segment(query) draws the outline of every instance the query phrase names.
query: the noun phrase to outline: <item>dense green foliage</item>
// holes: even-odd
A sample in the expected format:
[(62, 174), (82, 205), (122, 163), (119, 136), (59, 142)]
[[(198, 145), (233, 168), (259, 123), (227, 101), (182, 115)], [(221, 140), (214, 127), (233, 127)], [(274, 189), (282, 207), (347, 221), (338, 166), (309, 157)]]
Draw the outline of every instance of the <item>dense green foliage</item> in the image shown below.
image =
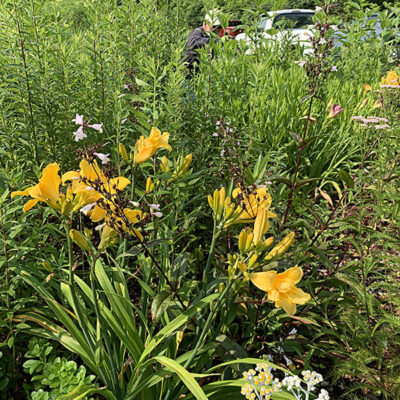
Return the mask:
[[(398, 242), (400, 226), (399, 187), (399, 90), (379, 87), (388, 70), (399, 70), (393, 58), (392, 23), (385, 11), (380, 15), (385, 35), (366, 39), (361, 20), (378, 8), (355, 1), (344, 2), (327, 18), (323, 12), (316, 17), (335, 23), (353, 20), (346, 42), (342, 47), (308, 56), (287, 40), (275, 47), (261, 45), (256, 48), (225, 38), (200, 51), (200, 71), (189, 81), (181, 58), (189, 31), (202, 22), (205, 11), (216, 5), (224, 10), (223, 18), (241, 18), (253, 38), (255, 22), (264, 11), (285, 7), (313, 7), (312, 2), (231, 0), (223, 2), (155, 1), (73, 0), (4, 0), (0, 6), (0, 264), (3, 279), (0, 283), (1, 321), (0, 399), (159, 399), (241, 399), (242, 372), (257, 361), (270, 357), (279, 377), (306, 369), (320, 371), (332, 399), (355, 399), (372, 398), (393, 399), (400, 398), (399, 323), (400, 260)], [(65, 216), (42, 202), (24, 214), (24, 201), (9, 194), (37, 184), (45, 165), (57, 162), (62, 172), (78, 170), (83, 151), (109, 153), (112, 166), (106, 174), (128, 177), (135, 184), (125, 188), (126, 204), (140, 202), (150, 215), (144, 227), (146, 248), (133, 236), (123, 234), (113, 245), (102, 250), (96, 223), (82, 213)], [(268, 234), (278, 242), (293, 230), (296, 239), (287, 252), (265, 262), (263, 254), (252, 268), (282, 271), (299, 264), (305, 273), (300, 285), (312, 298), (291, 317), (268, 301), (266, 293), (252, 285), (234, 261), (242, 256), (237, 249), (241, 224), (224, 228), (207, 202), (207, 196), (223, 185), (229, 193), (238, 186), (267, 186), (275, 215)], [(171, 154), (165, 148), (135, 169), (119, 150), (122, 143), (131, 154), (140, 135), (148, 136), (152, 125), (170, 133)], [(87, 128), (87, 139), (75, 143), (73, 133), (78, 128), (72, 121), (76, 114), (83, 114), (85, 123), (103, 123), (102, 132)], [(81, 231), (90, 243), (86, 249), (70, 241), (70, 228)], [(353, 116), (384, 118), (387, 122), (359, 123)], [(181, 173), (185, 155), (194, 155), (190, 167)], [(148, 205), (159, 204), (162, 215), (156, 218)], [(289, 400), (295, 398), (285, 391), (271, 398)], [(163, 155), (169, 158), (168, 169), (161, 169)], [(319, 65), (325, 73), (319, 74), (309, 65)], [(329, 116), (335, 104), (344, 110)], [(155, 187), (145, 186), (150, 176)], [(306, 68), (297, 62), (307, 58)]]

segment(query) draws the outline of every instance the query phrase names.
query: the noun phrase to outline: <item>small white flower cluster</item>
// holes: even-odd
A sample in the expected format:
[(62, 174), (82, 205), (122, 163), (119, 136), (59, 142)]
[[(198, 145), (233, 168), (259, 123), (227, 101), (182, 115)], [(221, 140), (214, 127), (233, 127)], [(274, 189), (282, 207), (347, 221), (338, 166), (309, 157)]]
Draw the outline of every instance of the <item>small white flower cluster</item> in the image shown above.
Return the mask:
[(330, 400), (329, 394), (328, 393), (325, 389), (321, 389), (321, 390), (317, 399), (318, 400)]
[[(294, 396), (296, 400), (310, 399), (310, 393), (315, 390), (317, 385), (323, 381), (322, 375), (314, 371), (305, 370), (301, 373), (303, 377), (302, 381), (298, 376), (288, 376), (283, 379), (282, 383)], [(319, 394), (317, 400), (329, 400), (330, 398), (328, 393), (325, 389), (321, 389)], [(306, 389), (302, 386), (303, 380), (307, 386)]]
[(288, 390), (293, 390), (293, 388), (300, 388), (301, 386), (301, 379), (297, 376), (288, 376), (283, 379), (282, 384), (287, 387)]
[(270, 400), (273, 393), (280, 392), (282, 387), (282, 382), (280, 382), (278, 378), (274, 379), (271, 372), (272, 368), (266, 363), (260, 363), (262, 364), (257, 364), (256, 368), (243, 373), (244, 380), (250, 381), (241, 387), (241, 394), (247, 398), (245, 399)]
[[(388, 129), (389, 129), (391, 125), (387, 124), (390, 121), (386, 118), (373, 116), (367, 117), (357, 116), (353, 116), (352, 119), (356, 121), (360, 122), (362, 127), (369, 127), (368, 123), (369, 124), (376, 124), (372, 126), (377, 130)], [(380, 124), (383, 122), (385, 124)]]

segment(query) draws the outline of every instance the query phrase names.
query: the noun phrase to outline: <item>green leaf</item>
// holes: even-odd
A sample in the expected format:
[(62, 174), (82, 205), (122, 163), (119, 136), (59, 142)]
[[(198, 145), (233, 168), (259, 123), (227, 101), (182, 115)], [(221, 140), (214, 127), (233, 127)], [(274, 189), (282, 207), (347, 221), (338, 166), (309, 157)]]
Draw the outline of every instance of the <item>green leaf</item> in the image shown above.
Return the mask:
[(158, 322), (158, 321), (161, 317), (168, 307), (171, 301), (171, 297), (170, 293), (166, 291), (162, 291), (155, 296), (152, 303), (151, 310), (152, 317), (153, 321)]
[(339, 176), (342, 181), (346, 184), (348, 188), (353, 188), (354, 186), (354, 182), (353, 180), (347, 171), (344, 170), (340, 170), (338, 173)]
[(208, 400), (206, 395), (200, 386), (194, 378), (191, 373), (190, 373), (182, 366), (175, 361), (167, 357), (163, 356), (158, 356), (153, 358), (175, 372), (190, 391), (194, 395), (197, 400)]
[(67, 394), (61, 395), (56, 398), (59, 400), (80, 400), (87, 396), (87, 395), (98, 394), (107, 399), (112, 400), (118, 400), (116, 396), (111, 392), (105, 388), (95, 388), (91, 385), (81, 385), (76, 388)]

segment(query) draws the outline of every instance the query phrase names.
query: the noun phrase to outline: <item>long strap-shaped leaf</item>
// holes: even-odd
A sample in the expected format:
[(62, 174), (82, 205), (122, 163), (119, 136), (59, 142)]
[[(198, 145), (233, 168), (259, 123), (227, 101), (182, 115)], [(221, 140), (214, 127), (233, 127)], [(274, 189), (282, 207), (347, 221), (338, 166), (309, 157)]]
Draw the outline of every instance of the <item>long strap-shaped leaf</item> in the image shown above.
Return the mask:
[(101, 260), (97, 260), (95, 268), (95, 274), (111, 306), (113, 314), (115, 314), (126, 331), (126, 335), (130, 335), (133, 340), (134, 348), (131, 349), (132, 355), (136, 363), (139, 359), (144, 349), (143, 343), (137, 330), (135, 324), (136, 322), (132, 311), (128, 313), (125, 303), (125, 299), (120, 296), (115, 290), (103, 267)]
[(168, 324), (157, 333), (153, 338), (148, 341), (140, 359), (138, 363), (138, 367), (146, 358), (167, 336), (189, 321), (193, 316), (197, 314), (207, 305), (219, 297), (219, 294), (213, 294), (204, 298), (192, 306)]
[(163, 356), (154, 357), (154, 359), (169, 368), (175, 372), (197, 400), (208, 400), (206, 395), (200, 386), (194, 378), (191, 373), (186, 370), (185, 368), (175, 361), (167, 357)]

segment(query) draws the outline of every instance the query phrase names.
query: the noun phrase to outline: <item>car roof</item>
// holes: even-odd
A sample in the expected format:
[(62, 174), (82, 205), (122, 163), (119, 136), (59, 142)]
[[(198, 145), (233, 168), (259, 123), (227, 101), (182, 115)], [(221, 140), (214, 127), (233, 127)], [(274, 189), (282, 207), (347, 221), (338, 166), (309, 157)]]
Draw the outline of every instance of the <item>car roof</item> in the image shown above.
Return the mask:
[(282, 9), (284, 10), (279, 10), (267, 12), (268, 16), (274, 16), (278, 14), (282, 14), (301, 13), (311, 13), (315, 14), (316, 11), (311, 9)]

